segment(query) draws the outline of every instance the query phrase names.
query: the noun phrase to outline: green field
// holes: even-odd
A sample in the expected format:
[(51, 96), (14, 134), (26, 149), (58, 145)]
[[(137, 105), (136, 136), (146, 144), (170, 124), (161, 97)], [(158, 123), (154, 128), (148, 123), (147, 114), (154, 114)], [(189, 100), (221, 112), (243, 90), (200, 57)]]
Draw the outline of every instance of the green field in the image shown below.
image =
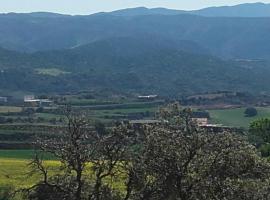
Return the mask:
[(257, 107), (258, 115), (254, 117), (245, 117), (244, 113), (246, 108), (225, 109), (221, 110), (209, 110), (210, 116), (213, 123), (217, 123), (220, 124), (227, 126), (235, 127), (239, 127), (248, 128), (250, 123), (255, 120), (257, 119), (264, 118), (270, 118), (270, 107)]
[[(27, 160), (33, 158), (33, 157), (35, 154), (34, 150), (0, 150), (0, 159), (20, 159)], [(53, 160), (53, 156), (48, 154), (43, 157), (44, 160)]]

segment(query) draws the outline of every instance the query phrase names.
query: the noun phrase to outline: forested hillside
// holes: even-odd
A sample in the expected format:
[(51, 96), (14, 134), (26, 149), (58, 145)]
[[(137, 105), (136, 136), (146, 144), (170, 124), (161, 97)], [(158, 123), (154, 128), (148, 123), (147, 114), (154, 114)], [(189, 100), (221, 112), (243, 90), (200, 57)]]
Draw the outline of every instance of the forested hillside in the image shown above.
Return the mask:
[[(269, 92), (269, 81), (268, 76), (270, 69), (267, 62), (259, 61), (225, 61), (215, 57), (211, 56), (182, 51), (181, 47), (185, 45), (187, 46), (193, 43), (185, 42), (168, 46), (168, 42), (158, 41), (149, 38), (144, 40), (124, 37), (108, 39), (71, 49), (33, 53), (31, 54), (14, 52), (2, 49), (0, 62), (1, 70), (0, 82), (1, 88), (15, 91), (19, 90), (37, 92), (62, 92), (82, 90), (97, 90), (106, 88), (124, 92), (139, 93), (156, 93), (162, 95), (176, 96), (195, 93), (222, 90), (255, 92), (253, 93)], [(196, 51), (191, 48), (190, 51)]]

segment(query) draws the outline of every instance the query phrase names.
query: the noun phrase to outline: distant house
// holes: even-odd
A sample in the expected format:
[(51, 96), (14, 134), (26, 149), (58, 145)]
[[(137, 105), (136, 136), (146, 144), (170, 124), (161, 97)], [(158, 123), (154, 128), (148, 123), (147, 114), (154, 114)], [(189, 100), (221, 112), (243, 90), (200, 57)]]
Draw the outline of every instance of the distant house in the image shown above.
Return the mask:
[(158, 97), (158, 95), (147, 95), (145, 96), (138, 96), (138, 99), (145, 99), (149, 100), (150, 99), (154, 99)]

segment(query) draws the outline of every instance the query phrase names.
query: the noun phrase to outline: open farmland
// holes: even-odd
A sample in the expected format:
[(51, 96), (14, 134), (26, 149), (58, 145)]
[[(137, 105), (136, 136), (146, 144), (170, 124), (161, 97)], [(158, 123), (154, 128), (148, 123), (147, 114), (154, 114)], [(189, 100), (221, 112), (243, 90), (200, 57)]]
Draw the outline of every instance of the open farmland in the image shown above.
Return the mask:
[(257, 107), (258, 115), (254, 117), (245, 117), (245, 115), (244, 113), (246, 108), (223, 109), (217, 110), (209, 110), (212, 122), (225, 125), (225, 126), (238, 127), (248, 128), (250, 123), (255, 120), (257, 119), (264, 118), (270, 118), (270, 107)]

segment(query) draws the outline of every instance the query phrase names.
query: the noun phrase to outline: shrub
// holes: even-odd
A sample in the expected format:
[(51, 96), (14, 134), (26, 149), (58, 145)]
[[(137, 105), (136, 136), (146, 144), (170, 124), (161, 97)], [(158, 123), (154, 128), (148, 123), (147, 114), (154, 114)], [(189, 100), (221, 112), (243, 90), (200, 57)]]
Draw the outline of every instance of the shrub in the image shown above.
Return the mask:
[(246, 118), (247, 117), (253, 117), (257, 115), (257, 111), (256, 108), (252, 107), (248, 107), (248, 109), (247, 107), (244, 113)]

